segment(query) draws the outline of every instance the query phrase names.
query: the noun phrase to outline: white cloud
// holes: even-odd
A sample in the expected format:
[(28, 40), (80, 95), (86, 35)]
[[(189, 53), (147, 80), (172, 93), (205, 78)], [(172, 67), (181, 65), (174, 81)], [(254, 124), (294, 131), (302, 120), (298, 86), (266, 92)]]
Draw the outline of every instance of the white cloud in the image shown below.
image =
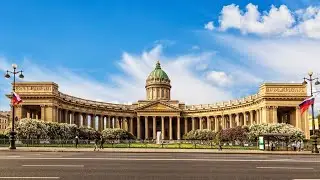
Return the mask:
[[(25, 81), (52, 81), (58, 83), (60, 91), (75, 96), (88, 99), (109, 102), (130, 104), (139, 100), (145, 99), (145, 81), (148, 75), (154, 68), (156, 60), (160, 60), (162, 68), (166, 71), (172, 82), (172, 99), (174, 99), (193, 104), (208, 103), (232, 99), (232, 95), (231, 91), (212, 85), (201, 75), (205, 71), (196, 71), (195, 69), (198, 65), (211, 59), (215, 53), (211, 52), (205, 52), (193, 54), (187, 54), (175, 57), (168, 57), (163, 54), (163, 47), (159, 45), (147, 52), (144, 52), (140, 55), (136, 55), (125, 52), (122, 56), (118, 63), (120, 69), (121, 75), (117, 74), (110, 76), (112, 83), (108, 84), (87, 76), (78, 74), (67, 68), (59, 67), (52, 67), (48, 68), (38, 64), (33, 63), (32, 60), (25, 60), (20, 66), (25, 70)], [(1, 59), (0, 68), (2, 71), (8, 67), (9, 61), (5, 59)], [(1, 109), (8, 105), (6, 100), (1, 98)], [(5, 88), (6, 93), (10, 92), (8, 83)], [(0, 78), (0, 83), (4, 84), (6, 81)]]
[(232, 77), (227, 75), (225, 72), (213, 71), (209, 71), (211, 72), (208, 72), (206, 76), (208, 80), (219, 86), (227, 86), (230, 82), (231, 84), (232, 78)]
[(196, 45), (194, 45), (194, 47), (193, 45), (191, 49), (194, 50), (200, 50), (200, 47)]
[(205, 29), (212, 30), (214, 29), (213, 21), (211, 21), (206, 24), (204, 26)]
[[(291, 38), (287, 37), (279, 38), (251, 38), (245, 36), (241, 37), (233, 35), (220, 34), (214, 37), (218, 37), (213, 41), (218, 41), (232, 48), (232, 53), (235, 53), (239, 56), (246, 56), (249, 63), (253, 65), (252, 69), (255, 69), (264, 80), (274, 82), (295, 82), (302, 83), (304, 77), (306, 77), (309, 71), (313, 71), (315, 76), (313, 77), (320, 77), (320, 63), (319, 59), (320, 55), (320, 40), (313, 40), (306, 38)], [(316, 103), (316, 108), (320, 109), (320, 98), (317, 98)], [(320, 86), (314, 86), (315, 90), (320, 90)]]
[[(225, 31), (232, 28), (240, 30), (244, 35), (250, 33), (267, 36), (300, 36), (319, 39), (320, 37), (320, 8), (311, 6), (305, 9), (301, 9), (293, 12), (286, 5), (282, 5), (278, 8), (272, 5), (269, 12), (263, 11), (265, 12), (260, 13), (257, 6), (250, 3), (246, 7), (246, 11), (244, 12), (240, 9), (238, 5), (233, 4), (229, 5), (223, 7), (219, 21), (219, 25), (221, 25), (217, 28), (221, 31)], [(211, 20), (209, 23), (213, 23)]]

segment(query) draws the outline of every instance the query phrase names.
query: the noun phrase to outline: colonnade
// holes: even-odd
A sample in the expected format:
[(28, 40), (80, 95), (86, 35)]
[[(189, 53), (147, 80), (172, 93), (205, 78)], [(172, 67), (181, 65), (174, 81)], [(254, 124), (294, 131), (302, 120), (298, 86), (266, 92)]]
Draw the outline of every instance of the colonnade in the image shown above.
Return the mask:
[[(157, 132), (161, 132), (161, 139), (176, 140), (182, 139), (183, 135), (192, 130), (201, 129), (207, 129), (216, 131), (216, 132), (222, 129), (231, 128), (238, 126), (266, 123), (272, 123), (283, 122), (283, 118), (280, 110), (278, 114), (278, 107), (272, 106), (264, 107), (252, 110), (242, 111), (244, 112), (224, 113), (222, 112), (211, 115), (201, 116), (190, 113), (186, 114), (182, 114), (182, 116), (169, 116), (157, 115), (156, 111), (154, 116), (140, 114), (140, 116), (134, 115), (130, 116), (116, 115), (85, 113), (73, 110), (69, 110), (57, 107), (39, 106), (42, 107), (35, 111), (35, 110), (26, 113), (27, 117), (35, 119), (41, 119), (45, 121), (50, 121), (62, 123), (75, 124), (78, 126), (88, 126), (99, 131), (101, 131), (107, 128), (120, 128), (130, 132), (139, 139), (156, 139), (157, 135)], [(301, 124), (301, 115), (298, 107), (292, 107), (291, 114), (289, 115), (290, 122), (285, 121), (299, 128), (307, 125)], [(51, 119), (45, 119), (47, 118), (53, 118)]]

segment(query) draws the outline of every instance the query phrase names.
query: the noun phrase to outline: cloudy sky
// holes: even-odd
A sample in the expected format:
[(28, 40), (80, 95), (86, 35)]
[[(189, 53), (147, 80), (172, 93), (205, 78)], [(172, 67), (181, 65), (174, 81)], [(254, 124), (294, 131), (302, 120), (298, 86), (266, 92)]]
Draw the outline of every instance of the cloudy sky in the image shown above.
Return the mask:
[[(320, 0), (257, 0), (247, 1), (213, 0), (207, 1), (201, 0), (184, 3), (180, 1), (124, 1), (120, 0), (108, 1), (81, 1), (81, 4), (63, 0), (53, 1), (12, 1), (1, 2), (0, 9), (0, 70), (3, 74), (14, 63), (24, 70), (26, 81), (53, 81), (58, 83), (62, 92), (87, 99), (119, 103), (131, 103), (145, 98), (145, 79), (158, 60), (171, 79), (172, 83), (172, 98), (190, 104), (211, 103), (238, 98), (256, 93), (260, 84), (264, 82), (301, 82), (308, 71), (313, 71), (318, 77), (320, 70)], [(8, 101), (3, 95), (10, 92), (9, 80), (0, 77), (0, 110), (8, 110)]]

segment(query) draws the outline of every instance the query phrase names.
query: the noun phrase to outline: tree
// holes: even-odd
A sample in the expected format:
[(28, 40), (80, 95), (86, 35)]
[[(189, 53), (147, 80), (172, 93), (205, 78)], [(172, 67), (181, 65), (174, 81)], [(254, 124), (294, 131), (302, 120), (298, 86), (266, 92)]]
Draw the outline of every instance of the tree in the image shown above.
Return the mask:
[(212, 140), (214, 139), (216, 134), (212, 131), (207, 129), (203, 129), (203, 130), (198, 129), (196, 130), (192, 130), (187, 133), (184, 135), (184, 139), (191, 140)]
[(135, 139), (135, 136), (129, 132), (122, 129), (117, 128), (115, 129), (108, 128), (102, 131), (102, 133), (103, 137), (109, 140), (131, 140)]
[(47, 136), (48, 131), (47, 127), (42, 121), (29, 119), (21, 119), (21, 120), (17, 122), (16, 130), (17, 134), (17, 137), (20, 139), (45, 139), (49, 136)]
[[(259, 136), (266, 133), (270, 133), (285, 134), (289, 135), (289, 140), (292, 141), (296, 141), (305, 139), (305, 137), (303, 131), (289, 124), (282, 123), (272, 124), (267, 124), (263, 123), (265, 124), (258, 124), (252, 125), (249, 127), (249, 131), (248, 136), (250, 140), (255, 141), (257, 140)], [(280, 137), (279, 136), (280, 140), (285, 140), (285, 137)]]
[(243, 143), (248, 140), (248, 136), (247, 135), (249, 130), (248, 127), (244, 126), (238, 126), (233, 128), (223, 129), (221, 132), (221, 140), (225, 142), (233, 142), (237, 141)]

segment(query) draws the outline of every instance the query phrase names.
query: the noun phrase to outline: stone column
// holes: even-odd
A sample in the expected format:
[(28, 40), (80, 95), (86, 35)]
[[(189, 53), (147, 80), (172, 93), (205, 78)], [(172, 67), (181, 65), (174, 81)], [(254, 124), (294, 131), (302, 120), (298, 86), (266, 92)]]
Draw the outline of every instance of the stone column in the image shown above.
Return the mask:
[(203, 128), (203, 118), (201, 117), (199, 117), (199, 129), (202, 130)]
[(130, 117), (130, 131), (133, 135), (134, 134), (133, 129), (133, 117)]
[(165, 137), (165, 127), (164, 118), (162, 115), (161, 120), (161, 129), (162, 133), (161, 131), (162, 139), (163, 141)]
[(170, 140), (174, 139), (172, 137), (172, 118), (170, 115), (169, 120), (169, 136)]
[(96, 120), (96, 116), (97, 115), (93, 114), (89, 116), (91, 116), (91, 127), (96, 130), (96, 122), (95, 124)]
[(299, 107), (294, 108), (296, 109), (296, 118), (295, 116), (296, 123), (295, 123), (297, 128), (300, 128), (301, 130), (301, 112)]
[(243, 120), (244, 124), (242, 125), (247, 126), (247, 113), (245, 112), (241, 113), (243, 114)]
[(107, 124), (108, 128), (112, 128), (112, 124), (110, 115), (108, 115), (107, 120)]
[(260, 113), (258, 109), (256, 111), (256, 123), (259, 124), (260, 124), (260, 114), (259, 116)]
[(273, 106), (271, 110), (272, 110), (272, 123), (277, 123), (278, 122), (277, 111), (277, 107), (275, 106)]
[(215, 130), (217, 133), (219, 129), (219, 125), (218, 116), (216, 116), (214, 117), (215, 121)]
[(254, 124), (253, 123), (254, 114), (253, 116), (253, 110), (251, 110), (250, 113), (250, 125)]
[(128, 117), (125, 117), (124, 116), (123, 121), (124, 130), (126, 131), (130, 130), (128, 128)]
[(180, 127), (180, 117), (177, 117), (177, 138), (178, 140), (182, 139), (180, 138), (181, 134)]
[(46, 121), (45, 116), (45, 105), (41, 105), (40, 108), (41, 106), (41, 120)]
[(153, 138), (155, 141), (156, 137), (156, 116), (153, 116)]
[(185, 135), (188, 131), (188, 119), (186, 116), (184, 119), (184, 133)]
[(236, 113), (235, 116), (235, 126), (238, 126), (239, 124), (239, 113)]
[(150, 138), (148, 136), (149, 134), (148, 129), (149, 131), (148, 124), (148, 117), (144, 117), (145, 119), (145, 139), (146, 139)]
[(233, 128), (233, 119), (232, 114), (229, 114), (229, 124), (230, 128)]
[(29, 110), (27, 113), (27, 118), (30, 119), (31, 118), (31, 114)]
[(140, 116), (137, 116), (137, 138), (138, 140), (141, 139), (141, 131), (140, 120)]
[(195, 130), (195, 117), (192, 117), (192, 130)]
[(70, 120), (68, 119), (70, 119), (69, 112), (68, 110), (65, 110), (65, 115), (64, 113), (65, 119), (65, 123), (70, 124)]
[(207, 129), (210, 130), (211, 130), (211, 120), (209, 116), (207, 116)]
[(83, 119), (82, 117), (83, 121), (83, 126), (87, 127), (88, 125), (88, 123), (87, 114), (83, 113), (82, 114)]
[(101, 131), (101, 127), (102, 129), (101, 124), (101, 115), (97, 115), (98, 119), (98, 131)]
[(74, 116), (75, 114), (72, 110), (71, 115), (71, 124), (75, 124), (75, 120)]

